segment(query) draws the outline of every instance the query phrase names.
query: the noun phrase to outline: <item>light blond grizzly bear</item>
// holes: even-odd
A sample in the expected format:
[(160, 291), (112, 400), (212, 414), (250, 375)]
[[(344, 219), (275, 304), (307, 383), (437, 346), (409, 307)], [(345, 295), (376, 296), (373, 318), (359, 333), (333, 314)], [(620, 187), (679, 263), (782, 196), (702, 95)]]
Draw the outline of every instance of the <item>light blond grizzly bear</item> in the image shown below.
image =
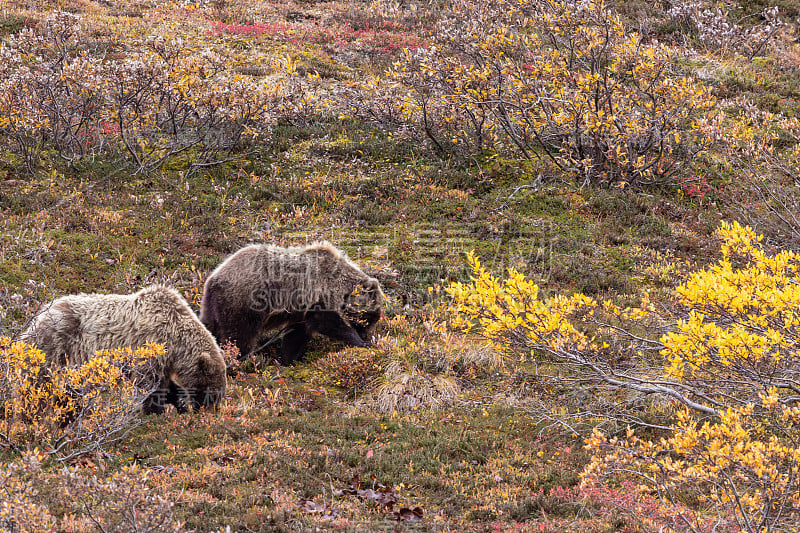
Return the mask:
[(229, 341), (235, 344), (243, 357), (252, 351), (259, 336), (268, 330), (281, 329), (281, 362), (288, 365), (300, 358), (311, 335), (318, 333), (347, 344), (362, 347), (369, 346), (382, 312), (385, 299), (378, 280), (367, 275), (342, 252), (326, 241), (304, 246), (286, 248), (272, 245), (256, 244), (241, 249), (229, 257), (210, 274), (205, 284), (201, 307), (200, 319), (221, 345)]
[(179, 412), (185, 412), (189, 406), (196, 408), (200, 406), (216, 407), (226, 393), (226, 366), (218, 345), (179, 293), (170, 288), (155, 284), (131, 295), (103, 294), (83, 294), (60, 297), (44, 307), (21, 337), (23, 341), (33, 344), (45, 353), (47, 363), (53, 365), (82, 364), (94, 357), (97, 351), (125, 347), (138, 347), (150, 342), (165, 345), (166, 353), (160, 357), (156, 366), (160, 381), (159, 388), (144, 401), (143, 408), (144, 413), (162, 413), (167, 404), (173, 404)]

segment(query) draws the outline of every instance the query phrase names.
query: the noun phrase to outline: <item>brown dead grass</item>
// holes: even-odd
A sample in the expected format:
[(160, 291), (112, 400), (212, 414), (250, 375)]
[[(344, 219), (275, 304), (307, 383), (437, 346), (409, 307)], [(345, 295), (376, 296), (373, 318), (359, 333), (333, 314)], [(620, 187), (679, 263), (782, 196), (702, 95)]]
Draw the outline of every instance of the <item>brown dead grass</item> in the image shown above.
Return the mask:
[(441, 374), (437, 375), (425, 371), (413, 364), (407, 364), (402, 361), (394, 361), (388, 367), (383, 377), (383, 381), (376, 389), (372, 395), (362, 401), (361, 406), (372, 412), (383, 413), (408, 412), (420, 409), (437, 409), (454, 405), (458, 398), (461, 388), (451, 376)]

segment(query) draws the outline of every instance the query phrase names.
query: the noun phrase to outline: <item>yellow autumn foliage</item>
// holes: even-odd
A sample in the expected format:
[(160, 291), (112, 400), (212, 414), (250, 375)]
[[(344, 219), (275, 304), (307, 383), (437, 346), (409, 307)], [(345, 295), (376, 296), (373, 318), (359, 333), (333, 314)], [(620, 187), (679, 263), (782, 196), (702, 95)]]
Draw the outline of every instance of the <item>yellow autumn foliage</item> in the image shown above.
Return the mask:
[(448, 143), (476, 150), (490, 149), (509, 157), (549, 160), (563, 171), (591, 182), (650, 183), (667, 180), (713, 140), (715, 98), (696, 80), (673, 72), (675, 50), (659, 43), (644, 43), (640, 36), (626, 28), (621, 17), (602, 0), (581, 2), (532, 0), (458, 0), (452, 7), (453, 14), (441, 20), (437, 46), (405, 54), (389, 73), (390, 78), (407, 89), (399, 98), (399, 116), (419, 127), (441, 149)]
[(696, 532), (724, 526), (751, 531), (778, 531), (800, 520), (800, 339), (799, 255), (789, 250), (771, 254), (760, 245), (763, 239), (750, 228), (735, 223), (723, 223), (717, 234), (721, 241), (722, 258), (714, 265), (693, 274), (675, 289), (676, 299), (685, 307), (685, 314), (658, 342), (664, 363), (661, 372), (651, 370), (649, 377), (603, 365), (597, 355), (609, 330), (598, 329), (595, 338), (587, 337), (587, 324), (599, 324), (594, 312), (601, 308), (621, 318), (642, 318), (644, 309), (652, 313), (652, 304), (637, 310), (620, 310), (605, 302), (602, 306), (582, 295), (538, 300), (538, 288), (512, 269), (504, 281), (490, 275), (473, 254), (468, 257), (474, 274), (471, 284), (455, 283), (449, 287), (458, 326), (480, 334), (497, 347), (550, 358), (581, 375), (581, 383), (595, 382), (649, 395), (658, 394), (682, 403), (661, 439), (642, 438), (630, 427), (623, 436), (606, 435), (597, 428), (585, 444), (595, 455), (583, 475), (590, 484), (599, 476), (633, 475), (667, 499), (679, 500), (688, 494), (708, 507), (694, 514), (677, 517)]
[(760, 245), (762, 238), (751, 229), (736, 223), (723, 223), (717, 234), (721, 240), (722, 258), (715, 265), (694, 274), (676, 289), (677, 296), (688, 311), (688, 316), (678, 322), (675, 330), (666, 334), (661, 340), (664, 346), (662, 353), (668, 362), (666, 372), (669, 377), (706, 389), (724, 406), (758, 405), (760, 395), (774, 387), (783, 394), (797, 389), (800, 379), (800, 289), (798, 283), (799, 255), (785, 250), (774, 254), (767, 253)]
[(162, 345), (150, 345), (133, 349), (124, 348), (101, 352), (85, 365), (56, 368), (46, 365), (44, 353), (32, 346), (4, 337), (0, 339), (0, 447), (6, 446), (18, 451), (36, 446), (59, 457), (78, 454), (85, 450), (95, 449), (113, 440), (125, 431), (136, 418), (142, 400), (158, 384), (150, 367), (165, 350)]
[(714, 526), (738, 527), (745, 531), (788, 531), (800, 518), (800, 443), (797, 436), (800, 425), (800, 410), (779, 404), (777, 391), (773, 389), (762, 396), (757, 415), (753, 403), (739, 410), (725, 409), (719, 417), (701, 422), (688, 410), (680, 411), (670, 433), (657, 441), (640, 438), (630, 427), (624, 437), (612, 437), (596, 429), (585, 445), (594, 455), (582, 475), (588, 482), (611, 475), (634, 476), (667, 499), (679, 500), (689, 495), (704, 504), (700, 512), (678, 517), (687, 525), (698, 531), (711, 531)]
[(588, 349), (593, 345), (585, 333), (577, 329), (569, 318), (580, 312), (591, 313), (598, 304), (592, 299), (581, 294), (566, 297), (558, 295), (543, 301), (539, 299), (539, 290), (537, 285), (525, 279), (523, 275), (514, 268), (509, 269), (507, 279), (500, 280), (485, 269), (474, 253), (468, 253), (467, 260), (474, 275), (471, 283), (452, 283), (445, 291), (454, 299), (454, 326), (470, 331), (477, 330), (497, 348), (504, 349), (508, 347), (523, 348), (531, 352), (536, 349), (562, 350), (567, 348)]
[(110, 531), (125, 533), (142, 531), (175, 533), (185, 531), (184, 526), (174, 515), (174, 503), (168, 496), (153, 490), (152, 471), (137, 464), (125, 465), (113, 472), (106, 472), (93, 466), (66, 466), (59, 468), (48, 468), (47, 455), (37, 451), (23, 453), (16, 461), (0, 464), (0, 531), (32, 533)]
[[(76, 13), (41, 6), (40, 23), (11, 34), (0, 43), (0, 142), (6, 143), (12, 155), (21, 158), (30, 174), (34, 172), (43, 152), (53, 149), (72, 163), (89, 157), (122, 155), (139, 170), (153, 170), (178, 154), (185, 153), (203, 165), (265, 136), (279, 117), (296, 116), (317, 108), (317, 97), (300, 87), (308, 84), (289, 61), (267, 59), (269, 77), (244, 75), (236, 71), (234, 59), (225, 43), (210, 39), (205, 30), (199, 34), (187, 29), (178, 35), (163, 27), (142, 27), (129, 20), (136, 28), (121, 24), (116, 16), (85, 10)], [(125, 52), (107, 53), (85, 48), (85, 43), (97, 37), (95, 32), (103, 33)]]

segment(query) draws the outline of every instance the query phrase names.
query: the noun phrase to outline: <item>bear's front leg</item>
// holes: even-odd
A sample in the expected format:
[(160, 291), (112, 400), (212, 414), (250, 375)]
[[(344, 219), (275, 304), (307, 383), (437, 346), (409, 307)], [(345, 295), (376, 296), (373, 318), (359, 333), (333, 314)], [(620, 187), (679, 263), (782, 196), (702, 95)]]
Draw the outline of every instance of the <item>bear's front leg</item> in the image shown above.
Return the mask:
[(177, 412), (182, 414), (187, 412), (190, 400), (188, 392), (179, 387), (172, 379), (165, 379), (159, 386), (159, 388), (153, 391), (144, 401), (142, 405), (143, 414), (163, 414), (168, 405), (172, 405), (176, 408)]
[(306, 346), (310, 337), (307, 331), (305, 323), (299, 323), (288, 327), (281, 335), (281, 364), (287, 366), (302, 358)]
[(167, 404), (168, 388), (166, 384), (162, 382), (158, 389), (155, 390), (147, 396), (142, 405), (142, 410), (144, 415), (153, 414), (163, 414)]
[(170, 378), (166, 399), (166, 403), (173, 405), (178, 413), (181, 414), (188, 412), (190, 406), (195, 407), (191, 392), (180, 387)]

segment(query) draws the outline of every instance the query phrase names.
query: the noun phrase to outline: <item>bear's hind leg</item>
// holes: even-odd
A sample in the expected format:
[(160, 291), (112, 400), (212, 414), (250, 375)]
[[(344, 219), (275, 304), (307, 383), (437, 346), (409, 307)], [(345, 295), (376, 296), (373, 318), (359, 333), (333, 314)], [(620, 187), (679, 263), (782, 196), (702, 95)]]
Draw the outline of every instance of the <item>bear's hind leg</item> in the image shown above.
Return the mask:
[(219, 326), (220, 334), (217, 341), (222, 348), (227, 341), (232, 342), (239, 350), (240, 357), (245, 357), (249, 355), (255, 347), (257, 338), (261, 331), (261, 327), (263, 320), (261, 316), (255, 313), (239, 313), (227, 315)]
[(204, 290), (199, 319), (215, 338), (219, 346), (223, 347), (228, 342), (233, 343), (238, 349), (241, 357), (248, 356), (255, 346), (256, 337), (260, 334), (263, 320), (262, 314), (248, 307), (229, 307), (225, 301), (225, 290), (212, 280), (210, 280)]
[(224, 309), (219, 301), (221, 298), (219, 294), (219, 290), (216, 285), (212, 283), (208, 283), (204, 289), (204, 293), (202, 297), (200, 313), (198, 318), (208, 330), (216, 339), (220, 343), (223, 341), (222, 336), (220, 314)]

